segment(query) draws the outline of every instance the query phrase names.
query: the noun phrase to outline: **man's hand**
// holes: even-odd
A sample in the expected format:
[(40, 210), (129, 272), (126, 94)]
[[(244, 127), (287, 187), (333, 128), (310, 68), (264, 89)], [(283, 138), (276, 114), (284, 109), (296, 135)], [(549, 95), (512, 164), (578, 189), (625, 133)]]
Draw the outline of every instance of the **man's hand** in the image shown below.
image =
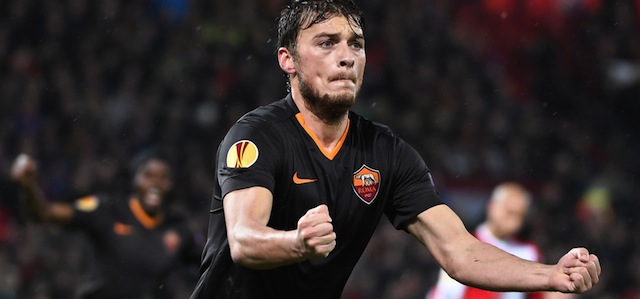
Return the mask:
[(297, 236), (299, 243), (302, 247), (302, 253), (305, 258), (313, 259), (326, 257), (336, 247), (336, 235), (333, 229), (332, 220), (328, 212), (328, 208), (326, 205), (322, 204), (310, 210), (298, 220)]
[(567, 293), (582, 293), (590, 289), (598, 283), (601, 272), (601, 268), (599, 260), (594, 254), (589, 254), (588, 250), (584, 248), (573, 248), (559, 260), (556, 266), (558, 275), (551, 278), (551, 285), (559, 291)]
[(34, 160), (28, 155), (23, 153), (17, 156), (12, 165), (11, 170), (11, 178), (19, 184), (24, 187), (26, 187), (30, 185), (34, 182), (36, 173), (36, 164)]

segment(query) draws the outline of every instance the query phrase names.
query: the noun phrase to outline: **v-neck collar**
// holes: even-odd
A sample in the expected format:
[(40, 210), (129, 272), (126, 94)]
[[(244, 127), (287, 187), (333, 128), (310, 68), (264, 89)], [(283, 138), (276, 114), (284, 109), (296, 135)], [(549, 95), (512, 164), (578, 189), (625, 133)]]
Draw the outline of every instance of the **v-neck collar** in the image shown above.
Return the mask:
[(164, 218), (162, 214), (159, 214), (155, 216), (150, 216), (144, 209), (139, 201), (136, 197), (132, 197), (129, 202), (129, 206), (134, 216), (145, 228), (149, 229), (153, 229), (160, 225)]

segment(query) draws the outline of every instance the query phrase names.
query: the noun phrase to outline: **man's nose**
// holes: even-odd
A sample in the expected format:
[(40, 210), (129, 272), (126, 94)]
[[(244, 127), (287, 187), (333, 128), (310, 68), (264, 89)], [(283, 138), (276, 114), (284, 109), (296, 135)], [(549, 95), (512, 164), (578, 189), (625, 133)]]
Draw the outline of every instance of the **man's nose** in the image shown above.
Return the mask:
[(342, 44), (342, 42), (338, 48), (338, 53), (339, 65), (342, 67), (353, 67), (355, 63), (355, 59), (354, 54), (352, 50), (348, 44)]
[(149, 184), (151, 188), (160, 188), (165, 184), (165, 180), (161, 177), (151, 177), (149, 181)]

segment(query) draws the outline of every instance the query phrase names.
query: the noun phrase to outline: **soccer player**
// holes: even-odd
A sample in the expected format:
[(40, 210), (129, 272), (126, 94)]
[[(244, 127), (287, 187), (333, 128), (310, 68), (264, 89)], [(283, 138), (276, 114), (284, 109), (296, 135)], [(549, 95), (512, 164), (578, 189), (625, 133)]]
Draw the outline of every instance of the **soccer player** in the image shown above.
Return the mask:
[(344, 286), (383, 214), (399, 229), (414, 235), (450, 275), (463, 283), (492, 290), (585, 292), (598, 282), (600, 271), (599, 260), (584, 248), (573, 248), (554, 265), (547, 265), (518, 258), (473, 237), (465, 228), (459, 217), (441, 201), (428, 169), (419, 154), (386, 126), (367, 120), (350, 110), (361, 87), (365, 65), (365, 39), (362, 13), (352, 0), (317, 1), (295, 1), (282, 10), (279, 19), (277, 61), (289, 80), (290, 94), (281, 100), (249, 112), (235, 123), (220, 144), (217, 155), (217, 180), (212, 201), (208, 240), (203, 255), (201, 276), (191, 298), (340, 298)]
[(138, 165), (135, 170), (134, 184), (135, 190), (129, 198), (113, 198), (106, 195), (91, 195), (78, 199), (73, 204), (46, 201), (36, 179), (37, 169), (35, 161), (29, 155), (21, 154), (14, 161), (11, 172), (12, 178), (20, 185), (29, 212), (35, 220), (62, 225), (66, 227), (79, 229), (85, 231), (95, 250), (96, 262), (89, 275), (92, 279), (87, 290), (80, 290), (79, 298), (173, 298), (165, 278), (182, 262), (197, 265), (201, 249), (194, 241), (194, 237), (185, 220), (178, 215), (171, 214), (165, 207), (166, 201), (165, 195), (171, 190), (173, 183), (169, 165), (161, 155), (151, 154), (141, 157)]
[[(530, 212), (531, 198), (525, 187), (518, 183), (512, 182), (504, 182), (495, 187), (490, 197), (486, 210), (486, 220), (475, 229), (474, 236), (481, 241), (488, 243), (516, 256), (527, 260), (539, 262), (542, 260), (538, 247), (533, 243), (519, 239), (518, 236)], [(528, 293), (516, 292), (494, 292), (466, 286), (451, 278), (444, 270), (440, 270), (438, 281), (428, 294), (426, 299), (547, 299), (572, 298), (572, 295), (553, 292), (532, 292)]]

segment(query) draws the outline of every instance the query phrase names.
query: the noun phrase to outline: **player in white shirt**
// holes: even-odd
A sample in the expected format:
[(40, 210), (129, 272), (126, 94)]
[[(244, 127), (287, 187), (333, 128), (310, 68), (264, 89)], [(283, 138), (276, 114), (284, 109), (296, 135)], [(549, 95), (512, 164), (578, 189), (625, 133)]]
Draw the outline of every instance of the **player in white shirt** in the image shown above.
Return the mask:
[[(539, 249), (534, 243), (518, 239), (517, 235), (523, 226), (530, 206), (531, 198), (530, 194), (522, 185), (512, 182), (508, 182), (498, 185), (492, 192), (487, 209), (487, 217), (484, 223), (480, 224), (474, 232), (475, 237), (482, 241), (493, 245), (507, 252), (524, 259), (541, 262), (542, 258)], [(506, 292), (492, 292), (478, 289), (461, 284), (449, 276), (446, 272), (441, 269), (437, 283), (427, 294), (426, 299), (530, 299), (573, 298), (573, 295), (558, 293), (528, 293)]]

